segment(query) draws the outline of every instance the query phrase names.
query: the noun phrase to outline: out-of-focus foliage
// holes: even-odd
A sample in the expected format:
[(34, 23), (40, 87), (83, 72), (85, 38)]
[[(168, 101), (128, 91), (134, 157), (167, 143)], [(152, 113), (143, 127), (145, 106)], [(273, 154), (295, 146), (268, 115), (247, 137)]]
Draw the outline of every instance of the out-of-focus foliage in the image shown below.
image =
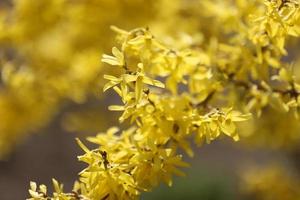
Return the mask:
[(99, 88), (103, 71), (102, 65), (99, 61), (102, 52), (106, 50), (111, 44), (112, 39), (109, 27), (112, 23), (126, 27), (132, 27), (144, 25), (155, 14), (156, 6), (155, 1), (135, 0), (126, 0), (122, 1), (114, 0), (36, 0), (14, 0), (6, 6), (0, 7), (0, 56), (1, 60), (0, 99), (0, 156), (5, 155), (10, 148), (28, 133), (35, 131), (49, 123), (53, 116), (61, 110), (62, 106), (71, 101), (80, 104), (84, 103), (91, 96), (98, 96), (101, 92)]
[(266, 200), (279, 200), (283, 199), (288, 200), (293, 200), (300, 199), (300, 184), (299, 177), (286, 168), (275, 164), (275, 165), (268, 167), (262, 168), (264, 169), (254, 167), (246, 171), (243, 175), (241, 186), (243, 192), (248, 195), (249, 199)]
[(300, 126), (299, 119), (295, 118), (292, 113), (279, 112), (269, 109), (264, 112), (260, 118), (257, 118), (243, 124), (243, 132), (241, 133), (245, 139), (243, 142), (244, 145), (250, 148), (254, 146), (259, 148), (266, 147), (275, 150), (277, 149), (286, 151), (291, 152), (295, 150), (297, 151), (299, 146), (300, 136)]

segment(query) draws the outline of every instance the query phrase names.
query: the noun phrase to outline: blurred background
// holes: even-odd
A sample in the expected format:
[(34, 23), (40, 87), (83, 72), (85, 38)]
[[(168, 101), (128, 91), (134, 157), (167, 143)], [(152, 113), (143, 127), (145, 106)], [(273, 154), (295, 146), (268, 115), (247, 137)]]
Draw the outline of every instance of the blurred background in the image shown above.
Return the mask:
[[(80, 171), (84, 168), (84, 164), (77, 161), (77, 156), (82, 153), (75, 141), (75, 137), (83, 138), (104, 131), (109, 127), (118, 123), (118, 113), (108, 112), (107, 106), (119, 100), (113, 93), (102, 94), (103, 74), (109, 70), (103, 67), (100, 61), (101, 54), (110, 52), (114, 42), (115, 35), (110, 29), (111, 24), (126, 29), (132, 29), (138, 27), (148, 27), (166, 43), (173, 43), (178, 38), (186, 38), (185, 32), (200, 42), (204, 42), (206, 37), (215, 37), (222, 40), (222, 34), (216, 30), (225, 21), (219, 20), (210, 21), (207, 13), (201, 12), (204, 8), (199, 0), (44, 0), (0, 0), (0, 68), (1, 72), (0, 87), (0, 200), (19, 200), (28, 197), (29, 181), (51, 185), (51, 179), (55, 178), (64, 184), (66, 190), (70, 190)], [(176, 177), (171, 188), (163, 185), (142, 196), (143, 200), (158, 199), (172, 199), (176, 200), (191, 199), (218, 200), (255, 200), (300, 199), (300, 147), (299, 143), (300, 133), (300, 122), (286, 114), (276, 113), (270, 109), (265, 109), (260, 122), (253, 121), (241, 130), (247, 138), (242, 138), (241, 142), (236, 143), (226, 138), (195, 149), (195, 157), (186, 159), (192, 164), (190, 168), (184, 169), (186, 177)], [(236, 10), (226, 17), (232, 21), (246, 14), (237, 5), (247, 1), (230, 0), (226, 6), (223, 1), (213, 0), (224, 11), (227, 7)], [(291, 41), (292, 57), (299, 58), (299, 41)], [(211, 27), (212, 22), (217, 25)]]

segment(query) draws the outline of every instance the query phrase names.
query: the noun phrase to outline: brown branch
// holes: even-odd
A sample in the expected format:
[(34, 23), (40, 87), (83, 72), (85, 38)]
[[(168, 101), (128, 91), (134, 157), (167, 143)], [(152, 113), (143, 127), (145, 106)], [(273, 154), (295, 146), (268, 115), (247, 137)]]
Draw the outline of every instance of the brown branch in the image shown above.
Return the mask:
[[(234, 84), (234, 85), (242, 87), (247, 90), (250, 90), (253, 85), (255, 85), (257, 89), (264, 92), (268, 92), (269, 90), (264, 87), (259, 83), (250, 80), (249, 83), (248, 83), (244, 81), (236, 80), (234, 79), (235, 75), (236, 74), (232, 73), (228, 75), (228, 80)], [(293, 82), (289, 84), (291, 84), (292, 88), (288, 90), (282, 90), (274, 88), (271, 88), (271, 92), (278, 93), (279, 93), (282, 95), (289, 95), (290, 97), (297, 98), (300, 94), (300, 92), (299, 92), (296, 90), (294, 82)]]

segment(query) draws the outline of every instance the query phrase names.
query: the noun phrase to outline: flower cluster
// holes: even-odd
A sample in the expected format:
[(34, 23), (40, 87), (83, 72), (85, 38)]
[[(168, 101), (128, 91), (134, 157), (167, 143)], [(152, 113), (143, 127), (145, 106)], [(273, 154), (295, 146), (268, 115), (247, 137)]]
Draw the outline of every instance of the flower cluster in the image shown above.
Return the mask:
[[(79, 156), (79, 160), (87, 163), (88, 167), (80, 173), (81, 194), (90, 199), (136, 199), (142, 191), (148, 191), (162, 181), (171, 186), (173, 174), (180, 175), (184, 174), (177, 168), (187, 166), (182, 160), (182, 156), (178, 153), (179, 149), (184, 150), (188, 155), (193, 156), (193, 151), (190, 144), (192, 138), (199, 144), (211, 142), (224, 134), (230, 136), (235, 140), (239, 139), (236, 129), (236, 123), (248, 119), (250, 114), (243, 114), (230, 108), (211, 107), (215, 105), (210, 102), (218, 87), (212, 83), (211, 88), (197, 87), (200, 82), (213, 82), (213, 74), (207, 63), (208, 57), (201, 53), (190, 51), (170, 49), (161, 43), (146, 29), (140, 28), (129, 32), (113, 27), (118, 33), (118, 39), (121, 44), (121, 49), (114, 47), (111, 55), (104, 55), (102, 61), (122, 70), (119, 76), (107, 75), (103, 76), (109, 82), (104, 86), (104, 90), (113, 89), (121, 98), (123, 105), (113, 105), (109, 107), (110, 110), (121, 111), (120, 123), (129, 119), (131, 126), (127, 129), (118, 133), (118, 128), (110, 128), (106, 134), (100, 134), (87, 140), (99, 145), (98, 149), (90, 150), (80, 141), (77, 142), (85, 152), (84, 156)], [(187, 88), (183, 88), (186, 84)]]

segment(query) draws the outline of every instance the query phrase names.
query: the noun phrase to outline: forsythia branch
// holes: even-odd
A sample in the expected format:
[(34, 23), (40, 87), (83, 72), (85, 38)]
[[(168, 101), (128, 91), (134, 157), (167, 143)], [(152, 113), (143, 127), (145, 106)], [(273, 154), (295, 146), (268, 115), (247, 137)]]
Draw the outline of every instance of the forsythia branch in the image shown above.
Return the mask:
[[(215, 38), (211, 38), (209, 45), (182, 45), (172, 48), (157, 39), (148, 28), (138, 28), (131, 31), (127, 31), (114, 27), (120, 47), (113, 47), (111, 55), (104, 54), (102, 58), (103, 62), (121, 71), (119, 75), (111, 74), (104, 75), (104, 79), (108, 81), (103, 88), (104, 91), (112, 89), (120, 96), (120, 104), (108, 106), (110, 110), (121, 112), (120, 122), (129, 121), (130, 125), (127, 129), (121, 130), (115, 126), (94, 137), (86, 138), (91, 142), (100, 146), (90, 151), (80, 140), (76, 140), (85, 153), (78, 157), (80, 161), (85, 162), (88, 166), (79, 173), (79, 180), (74, 185), (73, 193), (64, 193), (62, 185), (53, 180), (55, 191), (52, 197), (47, 196), (47, 191), (44, 185), (37, 187), (35, 183), (31, 183), (30, 195), (32, 200), (61, 199), (88, 199), (92, 200), (105, 199), (138, 199), (141, 193), (150, 191), (162, 181), (171, 186), (173, 175), (184, 175), (180, 168), (188, 166), (179, 152), (183, 150), (188, 156), (193, 156), (194, 152), (191, 147), (191, 142), (198, 144), (209, 143), (223, 136), (229, 136), (235, 141), (239, 141), (239, 135), (237, 129), (239, 123), (250, 119), (253, 108), (259, 115), (273, 97), (288, 112), (292, 109), (298, 114), (300, 85), (288, 67), (288, 63), (284, 63), (282, 59), (287, 53), (285, 48), (286, 40), (291, 36), (299, 37), (299, 7), (297, 1), (281, 1), (272, 0), (264, 2), (264, 9), (259, 9), (248, 19), (237, 23), (222, 43)], [(232, 85), (242, 87), (246, 90), (246, 95), (238, 95)], [(234, 92), (234, 98), (227, 98), (229, 92)], [(208, 10), (213, 10), (215, 6), (208, 3)], [(249, 11), (240, 10), (242, 16)], [(275, 81), (279, 89), (273, 86)]]

